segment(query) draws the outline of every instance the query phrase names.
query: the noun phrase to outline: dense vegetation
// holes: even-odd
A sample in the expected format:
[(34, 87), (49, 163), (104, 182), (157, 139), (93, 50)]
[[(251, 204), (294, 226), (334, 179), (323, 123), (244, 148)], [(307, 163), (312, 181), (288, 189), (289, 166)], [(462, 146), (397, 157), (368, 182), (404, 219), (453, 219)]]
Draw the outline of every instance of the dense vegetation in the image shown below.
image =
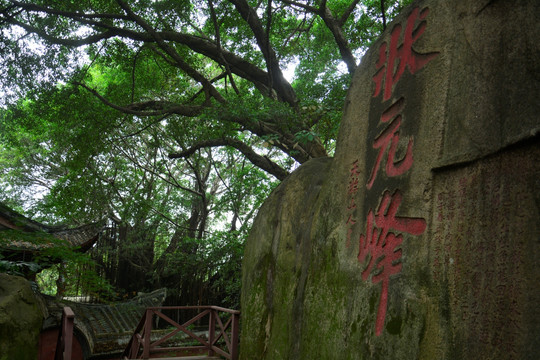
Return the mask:
[[(0, 111), (0, 200), (42, 222), (75, 225), (103, 220), (107, 231), (90, 253), (91, 261), (65, 261), (41, 277), (67, 279), (63, 286), (70, 294), (81, 293), (80, 275), (94, 271), (109, 282), (114, 293), (123, 296), (167, 286), (176, 303), (191, 304), (202, 302), (238, 307), (242, 245), (257, 209), (275, 185), (297, 166), (311, 158), (332, 155), (346, 90), (362, 53), (408, 1), (390, 0), (255, 1), (175, 0), (62, 0), (26, 1), (0, 0), (0, 77), (2, 101)], [(50, 287), (52, 278), (42, 284)]]

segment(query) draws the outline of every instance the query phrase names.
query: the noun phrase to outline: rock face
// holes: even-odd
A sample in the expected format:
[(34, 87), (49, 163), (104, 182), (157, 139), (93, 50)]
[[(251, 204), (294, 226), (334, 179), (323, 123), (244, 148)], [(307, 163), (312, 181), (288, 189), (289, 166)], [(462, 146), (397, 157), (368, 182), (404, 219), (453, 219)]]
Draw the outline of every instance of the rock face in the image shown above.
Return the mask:
[(22, 360), (35, 360), (38, 356), (38, 342), (44, 315), (40, 305), (27, 280), (21, 277), (0, 274), (0, 360), (9, 360), (13, 359)]
[(535, 0), (521, 1), (456, 0), (458, 1), (416, 1), (401, 14), (366, 54), (356, 72), (347, 101), (334, 159), (315, 159), (303, 165), (276, 189), (260, 210), (246, 247), (243, 266), (241, 360), (317, 359), (536, 359), (540, 350), (540, 60), (539, 2)]

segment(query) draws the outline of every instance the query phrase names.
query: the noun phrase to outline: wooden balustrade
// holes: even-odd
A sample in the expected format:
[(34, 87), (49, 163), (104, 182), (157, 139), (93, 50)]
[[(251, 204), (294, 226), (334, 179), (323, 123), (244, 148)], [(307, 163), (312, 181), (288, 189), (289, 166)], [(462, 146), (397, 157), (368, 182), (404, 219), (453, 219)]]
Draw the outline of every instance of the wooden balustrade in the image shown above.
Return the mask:
[[(219, 355), (231, 360), (238, 360), (239, 311), (213, 306), (167, 306), (163, 307), (153, 307), (147, 308), (145, 313), (135, 330), (127, 346), (122, 355), (123, 359), (149, 359), (152, 353), (167, 351), (196, 350), (202, 350), (207, 351), (209, 356)], [(190, 338), (198, 342), (201, 346), (167, 347), (162, 345), (180, 332), (187, 334)], [(161, 310), (199, 310), (198, 314), (181, 325), (165, 314)], [(167, 323), (173, 326), (173, 330), (152, 342), (152, 335), (154, 315), (162, 319)], [(206, 317), (208, 315), (208, 334), (206, 338), (198, 335), (187, 327)], [(222, 321), (221, 313), (228, 314), (227, 322)]]

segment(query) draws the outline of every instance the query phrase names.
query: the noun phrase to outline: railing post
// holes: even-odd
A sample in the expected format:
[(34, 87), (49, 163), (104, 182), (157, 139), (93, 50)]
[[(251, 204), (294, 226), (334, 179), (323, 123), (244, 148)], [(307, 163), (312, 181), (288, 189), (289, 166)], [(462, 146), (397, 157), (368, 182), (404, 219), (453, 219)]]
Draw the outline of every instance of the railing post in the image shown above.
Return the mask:
[(72, 356), (73, 332), (74, 323), (74, 319), (75, 315), (70, 307), (65, 307), (63, 311), (64, 318), (64, 322), (63, 327), (65, 329), (65, 333), (63, 334), (64, 340), (64, 360), (71, 360)]
[(152, 316), (153, 318), (152, 310), (148, 309), (146, 311), (146, 317), (144, 327), (143, 349), (143, 359), (149, 359), (150, 353), (151, 332), (152, 330)]
[(232, 314), (231, 335), (231, 360), (237, 360), (239, 355), (239, 314), (235, 313)]
[(71, 360), (72, 352), (73, 335), (74, 319), (75, 315), (70, 307), (64, 307), (62, 313), (61, 324), (61, 328), (59, 334), (57, 345), (55, 352), (55, 360)]
[(217, 316), (217, 311), (213, 309), (212, 308), (209, 314), (209, 321), (208, 340), (210, 347), (208, 352), (208, 356), (213, 356), (216, 354), (215, 353), (212, 348), (215, 336), (215, 323), (216, 321), (215, 316)]
[(137, 357), (140, 345), (140, 336), (141, 335), (137, 334), (133, 337), (132, 336), (132, 341), (131, 346), (129, 350), (128, 357), (129, 359), (133, 359)]

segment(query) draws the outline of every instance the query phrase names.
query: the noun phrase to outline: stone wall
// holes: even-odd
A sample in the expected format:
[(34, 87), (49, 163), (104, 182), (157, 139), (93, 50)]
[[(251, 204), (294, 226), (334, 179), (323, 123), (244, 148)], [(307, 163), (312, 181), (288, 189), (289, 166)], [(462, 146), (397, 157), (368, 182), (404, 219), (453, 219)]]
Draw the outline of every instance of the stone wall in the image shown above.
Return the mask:
[(348, 96), (334, 159), (315, 159), (302, 166), (278, 187), (260, 210), (245, 251), (243, 274), (241, 359), (452, 359), (536, 359), (540, 350), (540, 103), (540, 26), (540, 4), (534, 0), (515, 1), (462, 0), (456, 1), (419, 1), (406, 8), (361, 60)]

